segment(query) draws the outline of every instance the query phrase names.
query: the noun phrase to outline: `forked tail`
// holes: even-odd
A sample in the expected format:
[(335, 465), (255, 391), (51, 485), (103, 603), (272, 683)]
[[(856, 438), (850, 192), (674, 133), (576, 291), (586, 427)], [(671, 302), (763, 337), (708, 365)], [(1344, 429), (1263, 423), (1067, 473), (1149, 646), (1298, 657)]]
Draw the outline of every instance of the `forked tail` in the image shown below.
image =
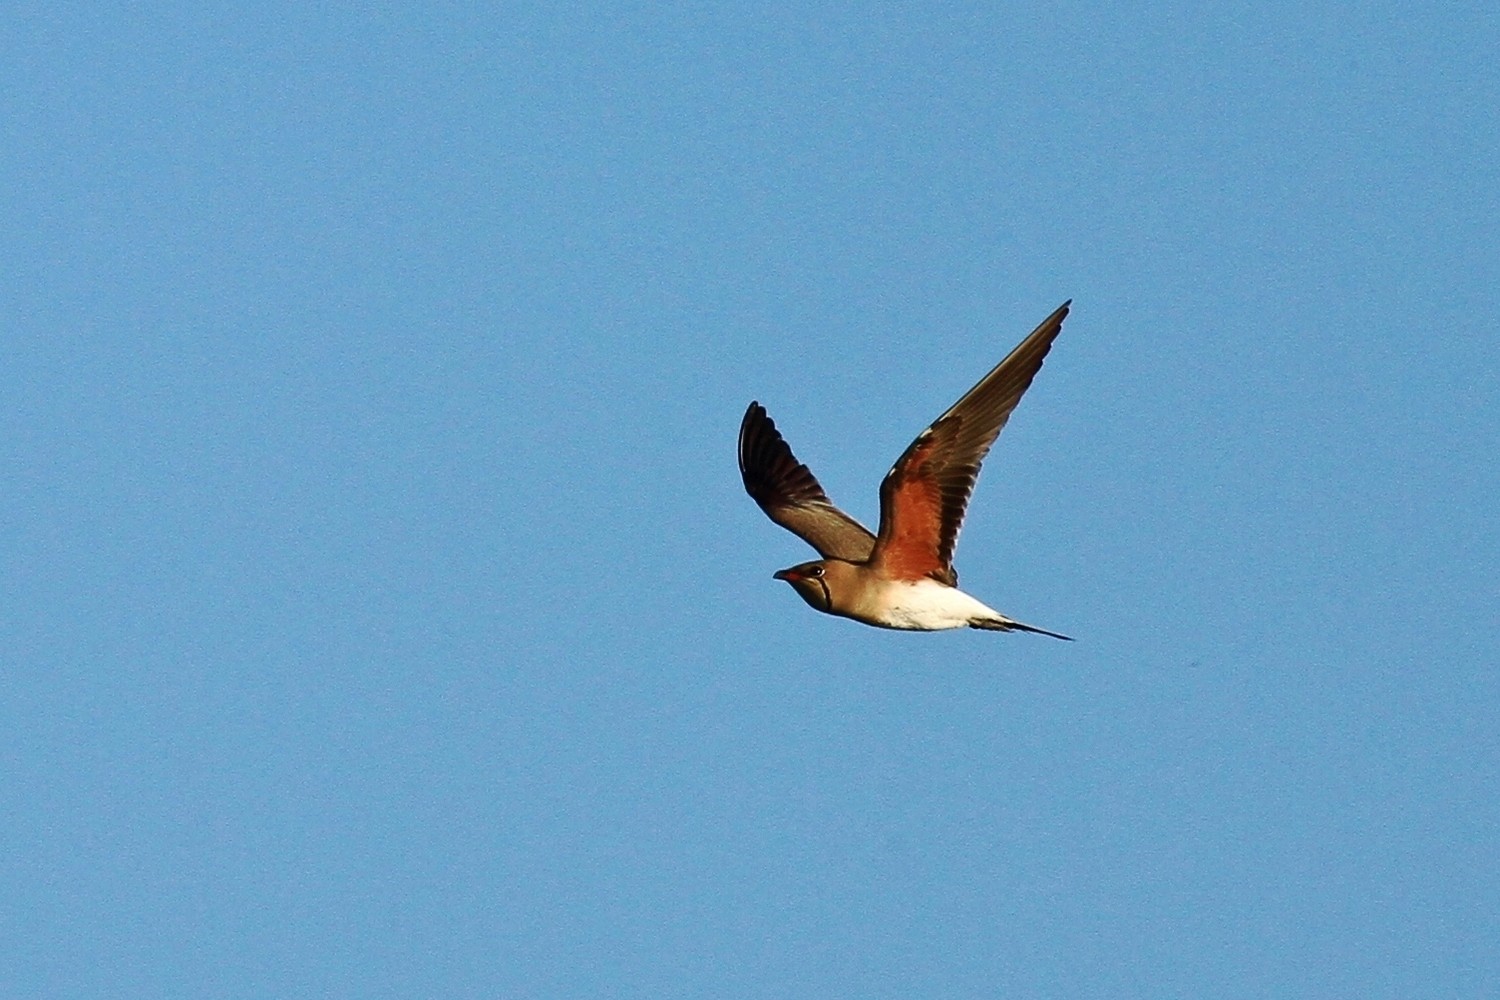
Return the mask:
[(993, 619), (972, 619), (969, 623), (969, 627), (977, 629), (1001, 631), (1021, 631), (1039, 634), (1067, 641), (1074, 641), (1071, 637), (1001, 617)]

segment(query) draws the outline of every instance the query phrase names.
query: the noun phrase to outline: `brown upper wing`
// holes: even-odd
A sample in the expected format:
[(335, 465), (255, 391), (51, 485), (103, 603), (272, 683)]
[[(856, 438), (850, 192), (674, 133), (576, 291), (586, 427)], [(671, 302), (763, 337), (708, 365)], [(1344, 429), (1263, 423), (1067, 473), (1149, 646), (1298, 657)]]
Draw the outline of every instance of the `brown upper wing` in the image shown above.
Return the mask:
[(916, 439), (900, 457), (882, 483), (880, 531), (871, 561), (884, 574), (901, 580), (931, 577), (955, 586), (958, 580), (951, 561), (966, 509), (982, 461), (1041, 366), (1069, 310), (1070, 301), (1055, 311), (998, 365)]
[(744, 415), (739, 434), (739, 466), (746, 491), (772, 520), (805, 540), (823, 557), (862, 562), (868, 558), (875, 544), (875, 537), (870, 531), (833, 505), (812, 473), (797, 460), (762, 406), (752, 401)]

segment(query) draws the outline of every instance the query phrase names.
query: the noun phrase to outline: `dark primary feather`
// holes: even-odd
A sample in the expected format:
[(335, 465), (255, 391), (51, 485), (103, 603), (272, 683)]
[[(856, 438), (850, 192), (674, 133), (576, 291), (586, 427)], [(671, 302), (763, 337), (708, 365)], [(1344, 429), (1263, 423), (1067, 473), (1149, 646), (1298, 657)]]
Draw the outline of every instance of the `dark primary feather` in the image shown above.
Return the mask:
[(751, 402), (743, 418), (739, 436), (739, 465), (745, 489), (771, 520), (802, 538), (823, 557), (862, 562), (868, 558), (875, 544), (875, 536), (851, 517), (833, 505), (817, 480), (806, 466), (798, 461), (759, 402)]
[[(1045, 320), (1002, 361), (911, 443), (881, 485), (881, 519), (875, 561), (887, 559), (885, 548), (891, 546), (890, 560), (922, 567), (922, 572), (956, 585), (951, 561), (967, 506), (981, 464), (1024, 392), (1031, 384), (1058, 333), (1071, 305), (1069, 300)], [(935, 528), (937, 552), (923, 555), (914, 551), (914, 538), (926, 536), (929, 545)], [(929, 519), (935, 510), (938, 521), (934, 526)]]

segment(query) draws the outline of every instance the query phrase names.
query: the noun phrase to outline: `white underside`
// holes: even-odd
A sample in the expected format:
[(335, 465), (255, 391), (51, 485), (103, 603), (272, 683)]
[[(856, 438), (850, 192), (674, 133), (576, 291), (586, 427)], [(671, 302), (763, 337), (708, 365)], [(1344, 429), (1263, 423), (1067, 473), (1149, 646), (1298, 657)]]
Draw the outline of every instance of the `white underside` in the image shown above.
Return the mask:
[(1008, 618), (962, 591), (925, 578), (915, 582), (892, 582), (880, 591), (878, 608), (870, 608), (865, 614), (851, 615), (867, 623), (895, 629), (932, 631), (966, 627), (976, 620), (1010, 622)]

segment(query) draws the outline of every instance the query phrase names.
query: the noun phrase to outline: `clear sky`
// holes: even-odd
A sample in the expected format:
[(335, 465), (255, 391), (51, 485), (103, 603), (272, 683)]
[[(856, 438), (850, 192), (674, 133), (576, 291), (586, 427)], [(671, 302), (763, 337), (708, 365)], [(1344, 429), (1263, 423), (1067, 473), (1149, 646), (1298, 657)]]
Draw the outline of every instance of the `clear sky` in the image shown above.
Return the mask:
[[(606, 5), (316, 5), (16, 4), (0, 16), (0, 436), (7, 488), (0, 492), (0, 994), (12, 997), (1400, 998), (1500, 996), (1500, 24), (1489, 3), (974, 4)], [(1066, 298), (1075, 311), (981, 475), (956, 560), (966, 589), (1013, 617), (1078, 637), (889, 633), (814, 613), (770, 573), (811, 555), (742, 494), (734, 438), (745, 404), (759, 398), (838, 503), (873, 524), (878, 480), (913, 436)]]

